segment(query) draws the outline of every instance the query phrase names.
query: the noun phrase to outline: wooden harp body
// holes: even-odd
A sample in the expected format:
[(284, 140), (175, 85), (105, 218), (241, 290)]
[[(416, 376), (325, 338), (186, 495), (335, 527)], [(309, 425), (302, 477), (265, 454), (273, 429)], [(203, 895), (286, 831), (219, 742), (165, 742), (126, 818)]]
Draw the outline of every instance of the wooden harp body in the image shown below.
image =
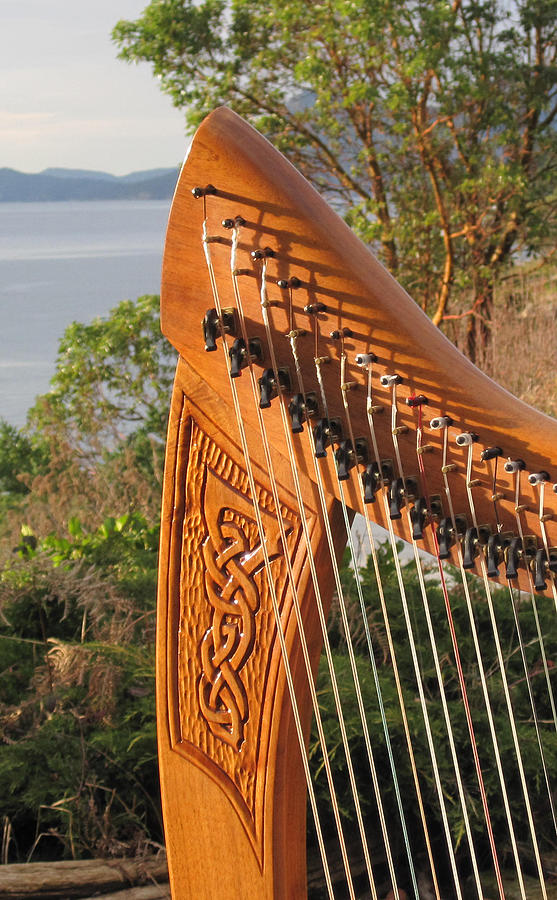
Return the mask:
[[(553, 546), (557, 543), (553, 483), (557, 423), (510, 396), (461, 356), (312, 188), (270, 144), (226, 108), (209, 115), (196, 134), (182, 171), (170, 214), (162, 277), (162, 330), (180, 354), (171, 409), (163, 503), (158, 620), (157, 702), (161, 783), (171, 883), (175, 900), (306, 897), (306, 782), (299, 735), (307, 745), (313, 706), (307, 668), (315, 675), (323, 642), (321, 623), (336, 589), (335, 565), (347, 540), (347, 522), (357, 512), (422, 550), (460, 566), (467, 553), (467, 568), (481, 576), (488, 561), (493, 579), (506, 587), (508, 560), (517, 564), (512, 584), (530, 593), (537, 580), (536, 602), (554, 604)], [(505, 471), (504, 461), (523, 460), (517, 503), (516, 470)], [(482, 451), (500, 448), (500, 456), (481, 460)], [(450, 510), (447, 506), (446, 478), (451, 484)], [(517, 505), (524, 536), (517, 531)]]

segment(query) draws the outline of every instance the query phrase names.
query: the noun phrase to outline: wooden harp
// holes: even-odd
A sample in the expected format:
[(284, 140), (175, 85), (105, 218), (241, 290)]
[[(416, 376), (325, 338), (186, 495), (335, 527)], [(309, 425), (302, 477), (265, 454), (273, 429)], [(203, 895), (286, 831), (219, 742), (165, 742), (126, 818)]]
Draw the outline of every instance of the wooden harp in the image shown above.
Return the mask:
[[(494, 896), (504, 897), (508, 868), (522, 897), (548, 896), (543, 844), (555, 840), (550, 754), (555, 758), (555, 715), (549, 635), (539, 616), (555, 613), (557, 553), (555, 462), (557, 423), (519, 401), (488, 379), (458, 352), (297, 171), (268, 142), (225, 107), (208, 116), (195, 135), (177, 187), (168, 224), (162, 279), (162, 329), (179, 353), (168, 435), (160, 559), (157, 684), (160, 773), (171, 884), (175, 900), (306, 897), (306, 805), (317, 808), (307, 750), (311, 719), (323, 705), (313, 686), (324, 641), (323, 627), (333, 595), (342, 595), (338, 563), (355, 513), (359, 513), (366, 554), (384, 539), (392, 551), (401, 596), (393, 608), (379, 584), (372, 611), (364, 605), (364, 627), (383, 611), (387, 667), (394, 687), (379, 705), (387, 728), (396, 719), (396, 737), (380, 738), (355, 687), (365, 738), (363, 776), (369, 787), (355, 786), (352, 817), (343, 822), (325, 747), (319, 776), (334, 792), (329, 824), (312, 824), (322, 856), (324, 897), (484, 897), (484, 871), (494, 872)], [(466, 730), (458, 748), (449, 733), (439, 740), (426, 723), (418, 740), (434, 754), (441, 752), (456, 772), (447, 785), (437, 762), (421, 772), (413, 759), (410, 788), (397, 789), (392, 813), (382, 801), (386, 786), (372, 756), (389, 750), (393, 772), (401, 758), (412, 761), (412, 731), (404, 707), (426, 714), (434, 701), (445, 705), (447, 723), (458, 706)], [(493, 591), (502, 585), (520, 633), (518, 610), (530, 609), (535, 623), (511, 652), (498, 636)], [(450, 660), (430, 650), (428, 672), (421, 672), (415, 627), (433, 638), (439, 628), (451, 634)], [(397, 543), (401, 538), (414, 556), (422, 618), (409, 607)], [(516, 712), (508, 661), (522, 655), (534, 709)], [(393, 618), (409, 627), (405, 634), (410, 678), (397, 668)], [(489, 709), (495, 678), (509, 731), (501, 748), (498, 720)], [(479, 659), (465, 672), (459, 653), (459, 626)], [(362, 796), (376, 789), (371, 828), (358, 811)], [(428, 608), (431, 587), (444, 596), (443, 617)], [(347, 783), (360, 776), (355, 761), (341, 766)], [(359, 846), (361, 877), (352, 876), (353, 843)], [(538, 757), (536, 787), (526, 769), (535, 753)], [(501, 838), (492, 825), (494, 803), (503, 822)], [(329, 674), (342, 707), (343, 679)], [(335, 845), (340, 876), (328, 862), (330, 846)], [(476, 573), (484, 597), (468, 583), (467, 572)], [(427, 826), (427, 811), (430, 806), (438, 809), (438, 822)], [(367, 665), (378, 666), (372, 639)], [(458, 616), (449, 601), (452, 590), (458, 593)], [(348, 681), (363, 664), (348, 665)], [(470, 703), (471, 678), (478, 702)], [(453, 683), (451, 703), (443, 685)]]

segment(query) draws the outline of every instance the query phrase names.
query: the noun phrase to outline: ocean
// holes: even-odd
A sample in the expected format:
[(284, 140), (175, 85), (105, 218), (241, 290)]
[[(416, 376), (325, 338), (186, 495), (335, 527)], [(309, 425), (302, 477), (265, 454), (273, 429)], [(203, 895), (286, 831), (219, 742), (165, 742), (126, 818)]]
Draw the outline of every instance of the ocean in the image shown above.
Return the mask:
[(0, 203), (0, 417), (17, 426), (24, 425), (27, 411), (38, 394), (46, 392), (54, 372), (58, 343), (67, 325), (73, 321), (87, 322), (98, 316), (106, 315), (121, 300), (159, 291), (162, 254), (170, 201), (95, 201), (87, 202)]

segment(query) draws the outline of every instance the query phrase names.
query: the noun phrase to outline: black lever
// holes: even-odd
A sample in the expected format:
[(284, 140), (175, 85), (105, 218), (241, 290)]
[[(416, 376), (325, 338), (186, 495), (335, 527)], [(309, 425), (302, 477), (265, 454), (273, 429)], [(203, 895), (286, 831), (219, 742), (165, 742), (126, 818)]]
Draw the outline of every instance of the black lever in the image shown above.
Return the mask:
[[(216, 341), (220, 334), (221, 328), (221, 321), (216, 309), (212, 308), (207, 310), (205, 315), (202, 321), (202, 325), (206, 351), (211, 352), (217, 349)], [(235, 333), (234, 313), (230, 310), (226, 311), (222, 310), (222, 331), (229, 333)]]
[(241, 369), (245, 368), (248, 362), (245, 342), (243, 338), (236, 338), (229, 350), (230, 364), (230, 374), (233, 378), (241, 376)]
[(315, 449), (315, 458), (322, 458), (326, 456), (326, 448), (331, 445), (333, 441), (337, 440), (340, 435), (340, 428), (337, 422), (322, 417), (316, 424), (313, 430)]
[(523, 545), (521, 537), (513, 537), (506, 551), (506, 575), (507, 579), (512, 580), (518, 578), (518, 572), (517, 568), (519, 563)]
[(392, 520), (401, 519), (401, 514), (400, 510), (404, 500), (404, 482), (402, 478), (397, 478), (392, 480), (389, 491), (390, 507), (390, 517)]
[(299, 433), (303, 431), (303, 423), (316, 414), (318, 407), (315, 395), (311, 393), (305, 396), (301, 392), (294, 395), (289, 404), (288, 409), (291, 419), (293, 433)]
[(263, 375), (259, 378), (258, 382), (260, 390), (260, 408), (269, 408), (272, 400), (277, 396), (281, 388), (289, 389), (289, 378), (287, 372), (280, 369), (278, 371), (278, 385), (272, 368), (268, 368), (264, 370)]
[(427, 516), (427, 505), (424, 497), (418, 497), (410, 511), (410, 516), (413, 528), (412, 533), (413, 540), (419, 540), (423, 539), (423, 528), (424, 528)]
[(547, 568), (547, 555), (544, 548), (542, 548), (537, 550), (533, 563), (534, 569), (534, 587), (536, 591), (545, 591), (547, 587), (545, 576)]
[(377, 469), (377, 465), (374, 463), (368, 465), (362, 475), (362, 480), (364, 488), (364, 501), (366, 504), (375, 502), (376, 498), (375, 495), (379, 486), (379, 477)]
[(499, 533), (495, 533), (490, 535), (487, 542), (487, 551), (486, 555), (487, 559), (487, 572), (488, 576), (494, 578), (499, 576), (499, 566), (502, 559), (503, 543), (502, 539)]
[(355, 465), (356, 461), (355, 453), (350, 440), (344, 439), (346, 440), (341, 441), (335, 452), (335, 459), (337, 467), (338, 478), (342, 481), (348, 479), (350, 469)]
[(208, 309), (202, 321), (203, 332), (205, 343), (205, 351), (210, 352), (217, 350), (216, 340), (218, 333), (219, 318), (216, 309)]
[(464, 569), (470, 569), (474, 567), (474, 561), (477, 554), (478, 540), (478, 530), (474, 527), (469, 527), (465, 532), (463, 544), (463, 559), (462, 564)]
[(303, 422), (305, 419), (305, 410), (304, 395), (301, 393), (297, 393), (292, 398), (289, 404), (288, 409), (291, 419), (291, 427), (293, 433), (301, 433), (303, 430)]
[(450, 548), (454, 542), (454, 532), (451, 520), (449, 517), (445, 517), (440, 520), (437, 530), (437, 536), (440, 559), (447, 559), (450, 555)]

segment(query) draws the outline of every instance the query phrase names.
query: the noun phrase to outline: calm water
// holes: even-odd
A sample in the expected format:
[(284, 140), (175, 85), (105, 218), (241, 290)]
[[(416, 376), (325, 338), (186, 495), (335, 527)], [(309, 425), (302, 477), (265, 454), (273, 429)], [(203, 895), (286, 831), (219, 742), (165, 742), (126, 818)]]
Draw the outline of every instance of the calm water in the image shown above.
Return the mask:
[(58, 342), (68, 324), (74, 320), (86, 322), (99, 315), (104, 315), (121, 300), (159, 291), (162, 251), (170, 201), (108, 201), (100, 202), (22, 203), (0, 203), (0, 416), (15, 425), (23, 424), (28, 409), (37, 394), (47, 391), (54, 368)]

